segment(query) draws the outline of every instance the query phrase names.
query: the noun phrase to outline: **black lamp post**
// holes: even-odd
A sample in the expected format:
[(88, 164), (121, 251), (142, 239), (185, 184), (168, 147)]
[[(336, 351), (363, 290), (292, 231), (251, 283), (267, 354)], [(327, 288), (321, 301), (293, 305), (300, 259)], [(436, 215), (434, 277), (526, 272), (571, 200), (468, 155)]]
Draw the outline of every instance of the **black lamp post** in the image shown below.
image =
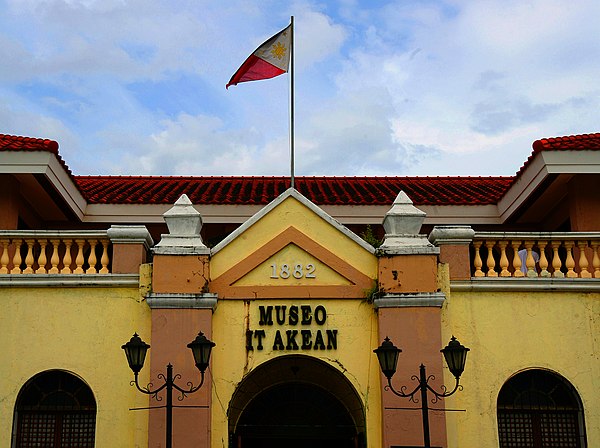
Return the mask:
[(150, 389), (151, 383), (148, 387), (142, 388), (138, 382), (138, 374), (143, 367), (146, 354), (151, 345), (147, 344), (135, 333), (129, 341), (121, 347), (125, 352), (129, 366), (133, 372), (135, 380), (131, 382), (142, 393), (153, 396), (160, 401), (157, 394), (166, 388), (166, 402), (165, 406), (166, 412), (166, 448), (172, 448), (172, 407), (173, 409), (172, 396), (173, 388), (177, 389), (182, 395), (180, 399), (199, 390), (204, 382), (204, 375), (209, 363), (211, 351), (215, 344), (204, 336), (201, 331), (194, 340), (186, 346), (191, 349), (194, 357), (195, 364), (201, 374), (201, 380), (199, 385), (195, 386), (190, 382), (188, 382), (189, 389), (184, 389), (178, 386), (174, 381), (182, 377), (178, 374), (173, 377), (173, 366), (169, 363), (167, 366), (167, 371), (166, 376), (161, 373), (157, 377), (164, 380), (164, 384), (153, 390)]
[(453, 395), (457, 390), (463, 387), (458, 383), (465, 366), (467, 353), (470, 349), (465, 347), (453, 336), (445, 348), (441, 350), (443, 354), (449, 369), (456, 379), (456, 383), (452, 391), (448, 392), (445, 386), (442, 386), (442, 393), (438, 393), (428, 384), (429, 380), (435, 378), (433, 375), (427, 376), (425, 366), (421, 363), (419, 376), (414, 375), (410, 378), (419, 382), (416, 387), (411, 393), (405, 393), (406, 386), (402, 386), (399, 392), (394, 389), (391, 383), (391, 379), (396, 370), (399, 355), (403, 350), (396, 348), (387, 336), (380, 346), (374, 350), (378, 358), (381, 369), (388, 381), (385, 389), (390, 390), (397, 396), (408, 398), (415, 403), (414, 395), (420, 391), (424, 439), (424, 448), (431, 448), (429, 427), (427, 395), (428, 391), (434, 394), (433, 403), (437, 402), (440, 399)]

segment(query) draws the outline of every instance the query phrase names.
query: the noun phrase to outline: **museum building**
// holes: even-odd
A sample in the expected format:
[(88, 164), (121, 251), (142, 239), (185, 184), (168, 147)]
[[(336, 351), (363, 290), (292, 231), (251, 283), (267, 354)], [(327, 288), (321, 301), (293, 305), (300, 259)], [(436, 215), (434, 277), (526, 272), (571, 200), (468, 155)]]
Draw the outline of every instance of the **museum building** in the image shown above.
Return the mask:
[(531, 155), (513, 177), (296, 177), (293, 189), (285, 177), (217, 177), (81, 176), (72, 174), (52, 140), (0, 134), (0, 445), (14, 447), (232, 447), (424, 447), (600, 447), (600, 133), (535, 140)]

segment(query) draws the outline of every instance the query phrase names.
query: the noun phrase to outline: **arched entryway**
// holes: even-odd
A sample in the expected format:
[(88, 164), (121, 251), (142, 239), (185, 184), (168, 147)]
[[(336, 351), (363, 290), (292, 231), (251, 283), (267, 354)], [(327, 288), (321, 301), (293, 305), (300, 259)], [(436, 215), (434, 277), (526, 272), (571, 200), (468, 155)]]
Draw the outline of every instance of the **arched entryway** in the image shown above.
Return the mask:
[(31, 378), (20, 391), (16, 402), (13, 441), (13, 448), (25, 448), (34, 447), (57, 448), (66, 447), (91, 448), (95, 447), (96, 402), (92, 390), (81, 379), (70, 373), (57, 370), (53, 370), (40, 373)]
[(263, 364), (248, 374), (239, 385), (231, 400), (228, 412), (229, 422), (230, 446), (235, 448), (304, 447), (353, 448), (365, 446), (365, 419), (362, 401), (353, 386), (341, 372), (328, 364), (315, 358), (299, 355), (291, 355), (279, 357)]
[(499, 393), (497, 405), (499, 441), (500, 448), (518, 448), (522, 447), (541, 448), (563, 447), (568, 448), (586, 448), (584, 413), (580, 397), (574, 387), (563, 377), (550, 371), (539, 369), (532, 369), (516, 374), (505, 383)]

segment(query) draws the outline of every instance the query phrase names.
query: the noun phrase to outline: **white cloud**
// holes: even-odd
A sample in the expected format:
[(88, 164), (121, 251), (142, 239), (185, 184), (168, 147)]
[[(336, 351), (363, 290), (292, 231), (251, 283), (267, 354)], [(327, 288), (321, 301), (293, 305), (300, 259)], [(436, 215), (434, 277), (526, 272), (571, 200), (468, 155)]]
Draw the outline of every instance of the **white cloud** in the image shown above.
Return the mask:
[(287, 174), (289, 169), (288, 140), (288, 77), (236, 86), (225, 93), (224, 83), (258, 44), (284, 26), (292, 13), (296, 22), (296, 133), (298, 174), (513, 174), (530, 153), (532, 140), (543, 137), (596, 131), (600, 94), (600, 41), (595, 17), (600, 16), (600, 3), (590, 0), (567, 3), (561, 0), (410, 1), (369, 2), (353, 0), (320, 3), (302, 0), (289, 4), (273, 0), (217, 2), (206, 0), (183, 0), (175, 3), (162, 0), (0, 0), (0, 55), (6, 63), (0, 67), (0, 116), (4, 132), (58, 139), (66, 161), (77, 173), (178, 174)]
[(346, 37), (346, 31), (342, 25), (334, 23), (331, 18), (324, 14), (317, 11), (312, 10), (305, 6), (301, 10), (295, 20), (296, 35), (303, 38), (296, 40), (295, 44), (296, 49), (295, 60), (300, 71), (301, 70), (327, 58), (337, 54)]

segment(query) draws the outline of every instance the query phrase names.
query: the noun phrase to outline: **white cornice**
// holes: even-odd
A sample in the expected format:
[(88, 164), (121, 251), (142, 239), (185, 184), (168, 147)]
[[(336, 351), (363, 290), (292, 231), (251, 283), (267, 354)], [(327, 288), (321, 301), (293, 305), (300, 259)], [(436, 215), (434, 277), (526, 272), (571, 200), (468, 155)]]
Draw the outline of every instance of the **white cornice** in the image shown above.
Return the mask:
[[(139, 223), (157, 223), (164, 224), (163, 214), (172, 206), (168, 204), (89, 204), (86, 208), (83, 222), (134, 224)], [(441, 225), (501, 224), (496, 205), (452, 205), (448, 206), (419, 206), (420, 209), (427, 213), (424, 224)], [(345, 225), (363, 225), (367, 224), (376, 225), (381, 224), (386, 213), (391, 206), (324, 205), (319, 207), (324, 212)], [(195, 209), (199, 211), (205, 224), (215, 224), (224, 223), (241, 224), (245, 222), (262, 209), (264, 205), (194, 205)]]

